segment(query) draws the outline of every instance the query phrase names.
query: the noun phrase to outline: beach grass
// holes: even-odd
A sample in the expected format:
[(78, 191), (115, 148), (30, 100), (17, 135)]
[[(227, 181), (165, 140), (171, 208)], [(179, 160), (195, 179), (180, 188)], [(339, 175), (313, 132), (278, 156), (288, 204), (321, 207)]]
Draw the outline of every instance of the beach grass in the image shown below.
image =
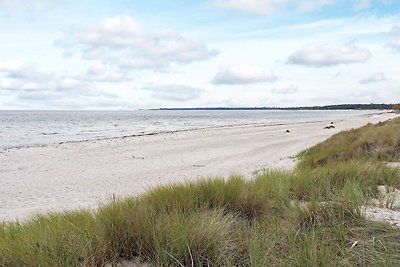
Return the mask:
[(369, 124), (360, 128), (342, 132), (335, 135), (323, 142), (311, 148), (300, 153), (301, 160), (298, 167), (308, 166), (313, 167), (329, 164), (331, 161), (335, 162), (354, 159), (360, 160), (389, 161), (400, 161), (400, 118), (395, 118), (376, 124)]
[(400, 229), (385, 223), (366, 220), (362, 207), (378, 194), (378, 186), (382, 185), (390, 187), (400, 188), (400, 171), (386, 165), (387, 161), (400, 161), (400, 119), (393, 120), (340, 133), (320, 144), (299, 154), (299, 163), (293, 171), (266, 170), (250, 180), (239, 176), (201, 180), (159, 187), (135, 198), (113, 199), (96, 210), (80, 210), (36, 216), (27, 221), (0, 224), (0, 266), (113, 266), (123, 261), (151, 266), (400, 266)]

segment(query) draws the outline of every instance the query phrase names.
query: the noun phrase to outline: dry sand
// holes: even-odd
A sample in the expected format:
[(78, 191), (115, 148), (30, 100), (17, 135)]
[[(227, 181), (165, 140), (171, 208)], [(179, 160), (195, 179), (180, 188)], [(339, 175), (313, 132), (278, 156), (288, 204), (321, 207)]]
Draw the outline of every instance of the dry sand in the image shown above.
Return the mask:
[[(377, 221), (386, 222), (393, 226), (400, 227), (400, 190), (394, 188), (390, 188), (383, 186), (379, 186), (378, 189), (380, 193), (378, 199), (373, 199), (371, 205), (364, 208), (365, 214), (367, 218)], [(399, 168), (399, 163), (395, 164), (391, 164), (393, 168)]]
[[(107, 200), (114, 194), (119, 197), (137, 194), (158, 185), (203, 177), (220, 176), (226, 177), (232, 174), (242, 174), (250, 177), (255, 171), (268, 167), (291, 168), (295, 163), (292, 157), (302, 150), (324, 140), (335, 133), (347, 129), (360, 127), (369, 122), (375, 123), (394, 117), (393, 113), (375, 113), (368, 116), (356, 116), (333, 123), (337, 128), (327, 130), (323, 127), (330, 125), (330, 121), (281, 125), (265, 125), (261, 124), (224, 127), (133, 137), (59, 144), (39, 147), (30, 147), (10, 149), (0, 153), (0, 220), (23, 219), (34, 213), (86, 207), (96, 207), (98, 202)], [(291, 133), (285, 133), (288, 128)]]

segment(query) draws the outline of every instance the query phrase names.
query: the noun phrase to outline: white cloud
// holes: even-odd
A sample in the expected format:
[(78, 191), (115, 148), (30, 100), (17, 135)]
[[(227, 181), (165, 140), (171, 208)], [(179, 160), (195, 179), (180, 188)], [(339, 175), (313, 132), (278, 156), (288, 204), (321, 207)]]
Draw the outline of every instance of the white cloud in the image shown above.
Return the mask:
[(395, 38), (389, 42), (388, 45), (390, 47), (395, 50), (395, 51), (400, 52), (400, 26), (393, 26), (391, 32), (390, 30), (390, 34)]
[(369, 0), (360, 0), (356, 1), (353, 5), (353, 8), (356, 10), (361, 10), (369, 8), (371, 4), (371, 1)]
[(11, 10), (26, 10), (39, 9), (53, 4), (58, 1), (56, 0), (0, 0), (0, 8), (5, 8)]
[(12, 76), (27, 75), (32, 76), (36, 71), (34, 66), (32, 65), (25, 64), (24, 62), (17, 60), (7, 60), (3, 61), (0, 61), (0, 73), (7, 73), (8, 76)]
[(400, 35), (400, 26), (393, 26), (391, 32), (393, 34), (397, 36), (398, 35)]
[(151, 92), (151, 97), (163, 100), (170, 101), (182, 102), (192, 100), (199, 98), (204, 91), (203, 89), (194, 88), (189, 86), (181, 85), (149, 85), (141, 89), (143, 90)]
[(395, 51), (400, 52), (400, 38), (392, 40), (389, 44), (389, 48), (390, 47), (395, 50)]
[[(285, 8), (293, 8), (300, 11), (305, 12), (309, 12), (318, 10), (326, 6), (336, 5), (342, 3), (353, 2), (352, 7), (356, 10), (361, 10), (371, 8), (373, 0), (355, 0), (351, 1), (335, 0), (215, 0), (211, 2), (214, 7), (226, 9), (231, 9), (254, 14), (259, 15), (268, 15), (275, 12), (279, 11)], [(380, 4), (388, 4), (392, 1), (388, 0), (376, 0)]]
[(372, 7), (373, 3), (380, 4), (382, 4), (387, 5), (392, 3), (392, 0), (356, 0), (354, 4), (353, 3), (353, 8), (356, 10), (362, 10), (367, 9), (371, 7)]
[(43, 83), (47, 82), (53, 79), (53, 75), (44, 73), (37, 70), (36, 67), (17, 60), (8, 60), (4, 61), (0, 61), (0, 90), (43, 90)]
[(25, 109), (42, 109), (45, 105), (46, 109), (67, 109), (69, 110), (76, 109), (82, 110), (89, 109), (121, 109), (133, 108), (132, 103), (126, 100), (108, 96), (106, 95), (99, 95), (95, 97), (91, 96), (79, 95), (78, 96), (66, 95), (62, 93), (56, 92), (25, 92), (18, 94), (17, 98), (18, 100), (18, 104), (20, 105)]
[(217, 0), (213, 2), (213, 5), (219, 8), (232, 9), (246, 12), (261, 15), (266, 15), (274, 12), (281, 8), (282, 5), (290, 1), (288, 0)]
[(223, 68), (217, 73), (212, 81), (212, 83), (220, 85), (231, 85), (246, 84), (250, 84), (268, 82), (274, 82), (278, 79), (271, 70), (264, 68), (253, 66), (244, 65), (240, 66), (232, 66)]
[(112, 82), (116, 83), (120, 82), (133, 80), (135, 78), (133, 74), (128, 70), (124, 70), (118, 69), (116, 70), (101, 63), (96, 63), (88, 68), (87, 72), (83, 75), (80, 75), (80, 79), (85, 80), (87, 80), (95, 82)]
[(385, 74), (381, 72), (377, 73), (376, 73), (359, 81), (359, 83), (364, 84), (371, 83), (375, 83), (379, 82), (386, 81), (388, 80)]
[(302, 11), (312, 11), (320, 9), (322, 7), (335, 4), (339, 1), (335, 0), (300, 0), (298, 4), (298, 8)]
[(74, 26), (70, 29), (65, 38), (57, 41), (56, 43), (65, 48), (65, 53), (69, 55), (80, 54), (84, 59), (100, 61), (107, 64), (122, 68), (143, 69), (150, 69), (167, 67), (172, 63), (187, 63), (198, 61), (206, 60), (216, 55), (217, 52), (208, 48), (205, 44), (197, 41), (187, 39), (181, 35), (171, 30), (146, 30), (130, 16), (124, 15), (121, 16), (109, 17), (103, 20), (98, 23)]
[(4, 61), (0, 61), (0, 71), (12, 71), (19, 70), (27, 68), (28, 65), (18, 60), (8, 60)]
[(293, 7), (301, 11), (305, 12), (314, 11), (319, 9), (325, 6), (335, 4), (339, 2), (338, 0), (215, 0), (211, 3), (217, 8), (230, 9), (241, 11), (258, 15), (268, 15), (272, 13), (276, 12), (286, 7)]
[(271, 92), (274, 94), (282, 94), (284, 95), (297, 93), (299, 89), (299, 87), (295, 85), (287, 85), (289, 86), (280, 87), (272, 89)]
[[(87, 107), (92, 103), (99, 103), (97, 99), (101, 99), (101, 103), (105, 103), (107, 99), (115, 101), (115, 106), (121, 102), (117, 99), (115, 99), (116, 95), (108, 93), (99, 89), (96, 84), (89, 80), (82, 77), (50, 74), (40, 71), (32, 65), (26, 64), (20, 61), (12, 60), (8, 61), (0, 61), (0, 92), (5, 92), (9, 95), (12, 95), (21, 102), (26, 103), (29, 105), (36, 103), (42, 105), (63, 108), (69, 105), (72, 107), (76, 106), (78, 102), (81, 103), (87, 102)], [(57, 103), (64, 104), (58, 106)]]
[(346, 44), (338, 46), (330, 46), (326, 44), (312, 44), (303, 47), (299, 50), (292, 54), (288, 59), (288, 63), (300, 65), (305, 65), (315, 67), (327, 67), (342, 64), (361, 63), (366, 61), (371, 57), (371, 53), (367, 49), (358, 47), (352, 44)]

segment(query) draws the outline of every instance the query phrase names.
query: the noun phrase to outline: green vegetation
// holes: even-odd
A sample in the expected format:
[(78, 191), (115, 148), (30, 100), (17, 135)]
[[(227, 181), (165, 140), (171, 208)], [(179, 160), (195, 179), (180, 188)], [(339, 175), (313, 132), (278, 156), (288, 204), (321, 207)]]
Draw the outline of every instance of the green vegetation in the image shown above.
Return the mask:
[(377, 185), (400, 187), (400, 172), (386, 166), (385, 161), (400, 161), (400, 118), (390, 121), (340, 133), (299, 155), (300, 161), (297, 168), (293, 172), (275, 171), (266, 171), (249, 181), (237, 176), (226, 180), (220, 178), (159, 187), (136, 198), (114, 200), (95, 211), (84, 210), (38, 216), (26, 222), (0, 224), (0, 265), (9, 266), (102, 266), (124, 260), (147, 263), (153, 266), (400, 266), (400, 230), (387, 224), (369, 221), (364, 217), (361, 207), (377, 194)]
[(307, 166), (314, 167), (327, 164), (330, 162), (338, 162), (353, 159), (359, 160), (380, 161), (400, 161), (400, 121), (397, 117), (396, 119), (378, 123), (374, 125), (370, 124), (358, 129), (347, 131), (337, 134), (326, 141), (317, 145), (312, 148), (305, 151), (300, 154), (302, 159), (300, 163), (300, 168)]

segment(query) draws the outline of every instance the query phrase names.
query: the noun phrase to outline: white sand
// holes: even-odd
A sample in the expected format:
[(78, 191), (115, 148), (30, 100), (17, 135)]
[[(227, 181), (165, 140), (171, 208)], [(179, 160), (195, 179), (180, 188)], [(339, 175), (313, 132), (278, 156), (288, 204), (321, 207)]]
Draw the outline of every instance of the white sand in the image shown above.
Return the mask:
[[(377, 221), (386, 222), (393, 226), (400, 227), (400, 190), (394, 188), (390, 188), (383, 186), (379, 186), (378, 189), (380, 193), (379, 199), (373, 199), (371, 205), (371, 206), (364, 207), (365, 214), (367, 218)], [(399, 163), (393, 164), (392, 162), (391, 166), (396, 168), (400, 167)]]
[[(268, 167), (291, 168), (295, 162), (290, 158), (302, 150), (324, 140), (333, 134), (343, 130), (362, 126), (369, 122), (375, 123), (394, 117), (393, 114), (384, 113), (367, 116), (357, 116), (341, 121), (335, 121), (336, 129), (324, 130), (330, 121), (272, 126), (264, 125), (253, 125), (206, 129), (139, 137), (119, 138), (97, 141), (89, 141), (48, 146), (13, 149), (0, 153), (0, 220), (22, 219), (33, 213), (84, 207), (96, 207), (99, 201), (104, 201), (114, 194), (118, 196), (135, 195), (157, 185), (193, 179), (198, 177), (225, 176), (232, 174), (241, 174), (249, 176), (256, 171)], [(288, 128), (291, 133), (284, 133)]]

